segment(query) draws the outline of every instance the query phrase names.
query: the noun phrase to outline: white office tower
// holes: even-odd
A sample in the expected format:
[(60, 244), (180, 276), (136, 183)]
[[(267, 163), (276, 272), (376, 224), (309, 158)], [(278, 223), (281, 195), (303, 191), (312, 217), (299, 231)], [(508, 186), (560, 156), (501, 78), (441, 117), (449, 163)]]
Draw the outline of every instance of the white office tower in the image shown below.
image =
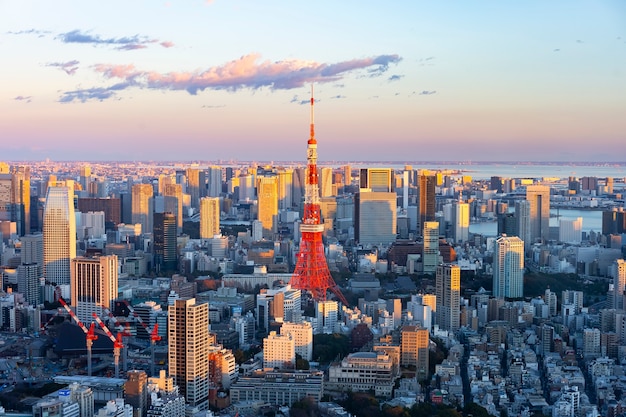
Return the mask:
[(389, 245), (396, 241), (397, 233), (397, 196), (395, 192), (378, 192), (362, 190), (356, 195), (355, 208), (355, 227), (358, 234), (357, 238), (358, 242), (365, 245), (369, 244), (376, 245)]
[(319, 181), (319, 189), (320, 197), (328, 197), (334, 195), (333, 190), (333, 175), (332, 168), (328, 167), (319, 168), (320, 175), (319, 176), (320, 180)]
[(469, 238), (470, 212), (468, 203), (458, 202), (452, 205), (452, 214), (454, 237), (454, 242), (458, 244), (459, 243), (466, 242)]
[(94, 321), (93, 313), (102, 318), (104, 317), (104, 308), (112, 309), (112, 301), (118, 297), (118, 259), (116, 255), (110, 255), (90, 258), (84, 257), (78, 257), (72, 260), (71, 265), (71, 304), (75, 308), (77, 317), (85, 324)]
[(290, 210), (293, 206), (293, 169), (280, 169), (277, 171), (278, 183), (278, 196), (279, 210)]
[(253, 242), (259, 241), (262, 240), (263, 236), (263, 226), (260, 220), (254, 220), (253, 222), (252, 220), (251, 231), (252, 235), (251, 237)]
[(571, 220), (559, 220), (559, 241), (564, 243), (579, 244), (582, 242), (582, 232), (583, 218), (579, 216), (577, 219)]
[(181, 395), (185, 397), (188, 405), (203, 410), (208, 409), (209, 375), (208, 347), (209, 343), (209, 320), (208, 303), (197, 304), (194, 298), (188, 299), (177, 299), (169, 309), (168, 338), (168, 374), (174, 378), (174, 383), (179, 387)]
[(310, 322), (293, 323), (291, 322), (286, 322), (281, 325), (280, 332), (281, 335), (291, 335), (295, 345), (295, 353), (299, 355), (304, 359), (308, 361), (312, 361), (313, 347), (313, 330)]
[(624, 309), (624, 298), (626, 286), (626, 262), (622, 259), (618, 259), (612, 264), (611, 269), (611, 274), (613, 277), (613, 303), (612, 308), (617, 309)]
[(335, 327), (338, 321), (338, 304), (336, 301), (329, 300), (325, 301), (320, 301), (316, 302), (316, 327), (314, 330), (315, 334), (325, 333), (326, 334), (331, 334), (335, 331)]
[(44, 211), (43, 228), (44, 250), (44, 275), (46, 280), (57, 285), (70, 285), (70, 260), (76, 257), (76, 220), (74, 212), (73, 195), (73, 187), (52, 185), (48, 189)]
[(296, 359), (295, 354), (295, 342), (291, 335), (276, 334), (273, 330), (263, 341), (263, 367), (266, 368), (291, 369), (295, 368), (295, 363)]
[(239, 201), (251, 201), (255, 199), (255, 192), (256, 188), (255, 181), (255, 175), (247, 175), (239, 177)]
[(220, 201), (218, 197), (205, 197), (200, 199), (200, 239), (211, 239), (215, 235), (220, 234)]
[(76, 227), (77, 231), (77, 236), (81, 239), (103, 238), (102, 237), (105, 233), (105, 214), (102, 210), (98, 212), (77, 213), (77, 223)]
[(217, 166), (212, 166), (208, 168), (208, 186), (207, 195), (210, 197), (219, 197), (222, 191), (222, 171), (221, 167)]
[(493, 270), (493, 295), (498, 298), (518, 298), (523, 297), (524, 250), (524, 243), (519, 237), (513, 236), (503, 236), (498, 238), (495, 244), (495, 248)]
[(457, 265), (446, 264), (437, 266), (436, 277), (436, 283), (437, 323), (441, 329), (452, 331), (457, 331), (460, 326), (460, 267)]
[(420, 294), (416, 295), (411, 295), (411, 300), (407, 302), (407, 311), (411, 314), (413, 322), (418, 323), (424, 328), (428, 329), (429, 331), (432, 327), (432, 310), (431, 306), (424, 302), (423, 295)]
[(423, 272), (426, 273), (432, 274), (436, 272), (436, 268), (439, 262), (439, 222), (424, 222), (423, 231), (424, 240), (423, 241), (424, 248), (423, 249)]

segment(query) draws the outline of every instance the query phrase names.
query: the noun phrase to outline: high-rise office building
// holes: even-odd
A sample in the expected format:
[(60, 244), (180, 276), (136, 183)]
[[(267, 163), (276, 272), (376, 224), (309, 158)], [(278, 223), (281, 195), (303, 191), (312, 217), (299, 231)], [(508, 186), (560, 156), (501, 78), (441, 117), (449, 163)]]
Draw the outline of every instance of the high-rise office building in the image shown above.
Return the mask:
[(208, 185), (206, 196), (211, 197), (219, 197), (222, 191), (222, 168), (218, 166), (212, 166), (208, 168), (208, 182), (207, 187)]
[(104, 317), (104, 308), (111, 309), (112, 303), (118, 296), (118, 259), (116, 255), (108, 255), (110, 256), (88, 257), (78, 257), (73, 259), (71, 265), (71, 303), (74, 308), (79, 319), (84, 323), (88, 323), (94, 320), (92, 314), (94, 313), (100, 317)]
[(518, 298), (523, 297), (524, 253), (524, 243), (519, 237), (513, 236), (502, 236), (495, 242), (495, 247), (493, 271), (493, 296), (501, 298)]
[(158, 271), (175, 271), (177, 268), (177, 232), (176, 219), (173, 213), (169, 212), (163, 213), (154, 213), (154, 245), (155, 265)]
[(436, 300), (437, 306), (436, 310), (437, 322), (442, 329), (452, 331), (458, 330), (460, 326), (460, 269), (459, 265), (445, 264), (437, 266), (436, 277)]
[(395, 191), (393, 177), (393, 168), (363, 168), (360, 171), (359, 184), (360, 189), (376, 192), (391, 192)]
[(258, 220), (263, 224), (263, 236), (268, 239), (272, 239), (273, 235), (277, 232), (278, 220), (278, 184), (277, 177), (272, 177), (259, 176), (257, 179), (258, 216)]
[(469, 238), (470, 212), (469, 208), (469, 204), (464, 202), (460, 201), (452, 205), (453, 231), (453, 236), (455, 244), (462, 243), (466, 242)]
[(164, 211), (170, 211), (176, 214), (178, 231), (182, 233), (183, 221), (183, 198), (182, 185), (180, 184), (170, 183), (172, 184), (165, 184), (163, 190), (163, 195), (168, 197), (172, 197), (176, 199), (176, 210), (171, 210), (167, 209)]
[(33, 306), (37, 306), (42, 302), (41, 295), (41, 284), (40, 280), (41, 276), (39, 273), (41, 267), (36, 263), (23, 263), (17, 267), (17, 276), (18, 292), (23, 295), (27, 303)]
[(43, 229), (44, 251), (44, 276), (47, 281), (59, 285), (69, 285), (71, 273), (70, 263), (72, 259), (76, 257), (76, 221), (73, 200), (73, 187), (55, 185), (48, 188), (44, 212)]
[(132, 224), (141, 224), (141, 228), (142, 233), (152, 233), (153, 225), (153, 188), (151, 184), (135, 184), (132, 188)]
[(626, 263), (624, 259), (619, 259), (614, 262), (612, 266), (613, 282), (613, 302), (611, 307), (615, 309), (624, 309), (624, 297), (626, 293)]
[(352, 182), (352, 173), (351, 166), (349, 165), (345, 165), (342, 167), (343, 171), (343, 175), (344, 189), (350, 186)]
[(12, 220), (17, 223), (18, 233), (21, 236), (31, 233), (30, 219), (31, 215), (30, 176), (30, 167), (19, 166), (12, 169), (12, 202), (14, 209), (14, 216)]
[(529, 209), (530, 223), (530, 234), (531, 244), (539, 240), (545, 242), (549, 240), (550, 197), (550, 187), (542, 185), (528, 185), (526, 192), (526, 199), (530, 205)]
[(209, 377), (209, 330), (208, 326), (209, 318), (208, 303), (197, 304), (195, 298), (175, 300), (173, 305), (169, 307), (168, 330), (168, 372), (180, 390), (180, 394), (184, 396), (188, 405), (204, 410), (208, 407)]
[(525, 200), (515, 201), (515, 220), (516, 218), (515, 229), (513, 234), (521, 238), (524, 242), (525, 248), (525, 252), (529, 250), (532, 244), (531, 229), (531, 205), (529, 201)]
[(423, 225), (423, 255), (422, 259), (424, 273), (432, 274), (436, 272), (436, 268), (439, 263), (439, 222), (425, 222)]
[(559, 241), (562, 242), (576, 244), (580, 244), (582, 241), (582, 228), (583, 220), (582, 216), (572, 220), (564, 219), (559, 220)]
[(333, 192), (333, 171), (331, 167), (318, 168), (320, 172), (319, 176), (320, 180), (319, 187), (320, 197), (329, 197), (335, 195)]
[(429, 369), (429, 333), (428, 329), (418, 326), (406, 325), (401, 328), (401, 341), (400, 366), (408, 366), (413, 365), (416, 369), (416, 377), (418, 381), (423, 381), (428, 379)]
[(420, 171), (418, 178), (418, 199), (417, 208), (418, 212), (417, 219), (417, 232), (418, 236), (423, 236), (424, 230), (424, 223), (435, 221), (435, 211), (436, 207), (435, 190), (436, 176), (431, 174), (427, 171)]
[(362, 189), (355, 197), (355, 239), (361, 244), (380, 244), (387, 245), (396, 241), (397, 231), (397, 196), (395, 192), (372, 192)]
[(278, 201), (280, 210), (288, 210), (292, 209), (293, 205), (293, 169), (277, 169), (278, 185)]
[(199, 209), (200, 189), (200, 170), (197, 168), (190, 168), (192, 167), (186, 169), (187, 187), (187, 192), (191, 197), (191, 207), (195, 209)]
[(215, 235), (220, 234), (220, 202), (219, 197), (203, 197), (200, 202), (200, 239), (211, 239)]

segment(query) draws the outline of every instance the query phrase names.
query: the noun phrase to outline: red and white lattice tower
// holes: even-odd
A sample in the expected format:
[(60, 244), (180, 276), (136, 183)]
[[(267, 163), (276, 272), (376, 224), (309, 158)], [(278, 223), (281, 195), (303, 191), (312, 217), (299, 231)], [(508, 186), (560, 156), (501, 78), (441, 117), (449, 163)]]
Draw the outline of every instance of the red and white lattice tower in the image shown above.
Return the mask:
[(307, 143), (307, 164), (305, 176), (305, 197), (303, 218), (300, 226), (301, 238), (300, 247), (294, 274), (290, 281), (291, 287), (310, 292), (315, 300), (326, 300), (326, 295), (328, 290), (334, 293), (337, 298), (346, 305), (349, 305), (331, 276), (326, 260), (322, 238), (324, 227), (321, 223), (317, 162), (317, 143), (314, 132), (314, 101), (312, 88), (311, 97), (310, 136)]

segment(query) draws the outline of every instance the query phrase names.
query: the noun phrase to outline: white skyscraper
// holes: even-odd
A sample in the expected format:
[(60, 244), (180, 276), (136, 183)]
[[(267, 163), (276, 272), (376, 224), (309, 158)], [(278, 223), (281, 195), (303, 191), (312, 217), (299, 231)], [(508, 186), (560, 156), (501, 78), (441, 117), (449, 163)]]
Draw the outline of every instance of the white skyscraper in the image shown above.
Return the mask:
[(291, 334), (277, 334), (273, 330), (263, 341), (263, 363), (264, 368), (271, 368), (288, 369), (295, 368), (295, 362), (296, 358), (295, 353), (295, 343)]
[(460, 201), (452, 205), (453, 209), (454, 239), (455, 243), (466, 242), (469, 238), (470, 212), (468, 203), (460, 202)]
[(280, 329), (280, 335), (291, 335), (295, 345), (295, 353), (300, 355), (304, 359), (308, 361), (312, 361), (313, 343), (313, 330), (310, 322), (295, 323), (289, 322), (284, 322)]
[(517, 235), (524, 241), (525, 245), (525, 250), (529, 249), (532, 243), (531, 234), (530, 204), (527, 200), (515, 201), (515, 215), (516, 221)]
[(583, 218), (579, 216), (577, 219), (571, 220), (566, 220), (564, 219), (559, 221), (559, 241), (565, 243), (580, 244), (582, 240), (582, 230)]
[(423, 272), (432, 274), (436, 272), (436, 268), (439, 261), (439, 222), (424, 222), (423, 231), (424, 240), (423, 241), (424, 248), (423, 249)]
[(200, 239), (211, 239), (215, 235), (220, 234), (220, 202), (219, 197), (205, 197), (200, 200)]
[(73, 187), (61, 186), (49, 186), (44, 211), (43, 229), (44, 247), (44, 275), (47, 281), (61, 285), (70, 285), (70, 266), (71, 259), (76, 258), (76, 221), (73, 200)]
[(221, 167), (217, 166), (212, 166), (208, 168), (208, 197), (219, 197), (222, 190), (222, 171)]
[(501, 298), (505, 297), (512, 298), (516, 298), (523, 297), (524, 252), (524, 243), (519, 237), (513, 236), (503, 236), (498, 238), (495, 244), (495, 249), (493, 271), (493, 296)]
[(324, 333), (329, 334), (333, 333), (336, 324), (338, 319), (338, 303), (335, 301), (330, 300), (326, 301), (320, 301), (316, 303), (316, 315), (317, 325), (315, 331), (316, 334)]
[(528, 185), (526, 192), (526, 199), (530, 205), (530, 234), (531, 244), (540, 239), (545, 242), (549, 240), (550, 197), (550, 187), (542, 185)]

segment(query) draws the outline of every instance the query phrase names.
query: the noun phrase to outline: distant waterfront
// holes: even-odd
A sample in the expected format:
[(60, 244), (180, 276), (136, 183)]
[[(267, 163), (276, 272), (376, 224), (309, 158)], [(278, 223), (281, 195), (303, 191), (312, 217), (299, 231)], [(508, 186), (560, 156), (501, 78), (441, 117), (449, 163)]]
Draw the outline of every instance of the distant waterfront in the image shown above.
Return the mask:
[[(459, 175), (468, 175), (475, 179), (489, 179), (493, 176), (500, 176), (506, 178), (567, 178), (571, 176), (580, 177), (600, 177), (626, 178), (626, 163), (604, 164), (562, 164), (552, 163), (548, 164), (536, 163), (504, 163), (500, 164), (492, 163), (475, 163), (452, 162), (436, 164), (429, 163), (423, 164), (410, 164), (413, 169), (444, 170), (453, 170), (460, 171)], [(377, 166), (385, 166), (400, 170), (404, 168), (404, 164), (392, 163), (387, 164), (381, 163), (354, 162), (350, 165), (354, 168)]]
[[(589, 233), (590, 231), (601, 232), (602, 226), (602, 210), (588, 210), (566, 209), (560, 209), (558, 212), (559, 218), (555, 217), (550, 217), (550, 226), (558, 227), (558, 220), (574, 220), (579, 217), (583, 217), (582, 231)], [(473, 233), (483, 234), (485, 236), (497, 236), (497, 222), (493, 221), (491, 222), (480, 222), (470, 224), (469, 231)], [(551, 209), (551, 216), (557, 216), (557, 210), (555, 209)]]

